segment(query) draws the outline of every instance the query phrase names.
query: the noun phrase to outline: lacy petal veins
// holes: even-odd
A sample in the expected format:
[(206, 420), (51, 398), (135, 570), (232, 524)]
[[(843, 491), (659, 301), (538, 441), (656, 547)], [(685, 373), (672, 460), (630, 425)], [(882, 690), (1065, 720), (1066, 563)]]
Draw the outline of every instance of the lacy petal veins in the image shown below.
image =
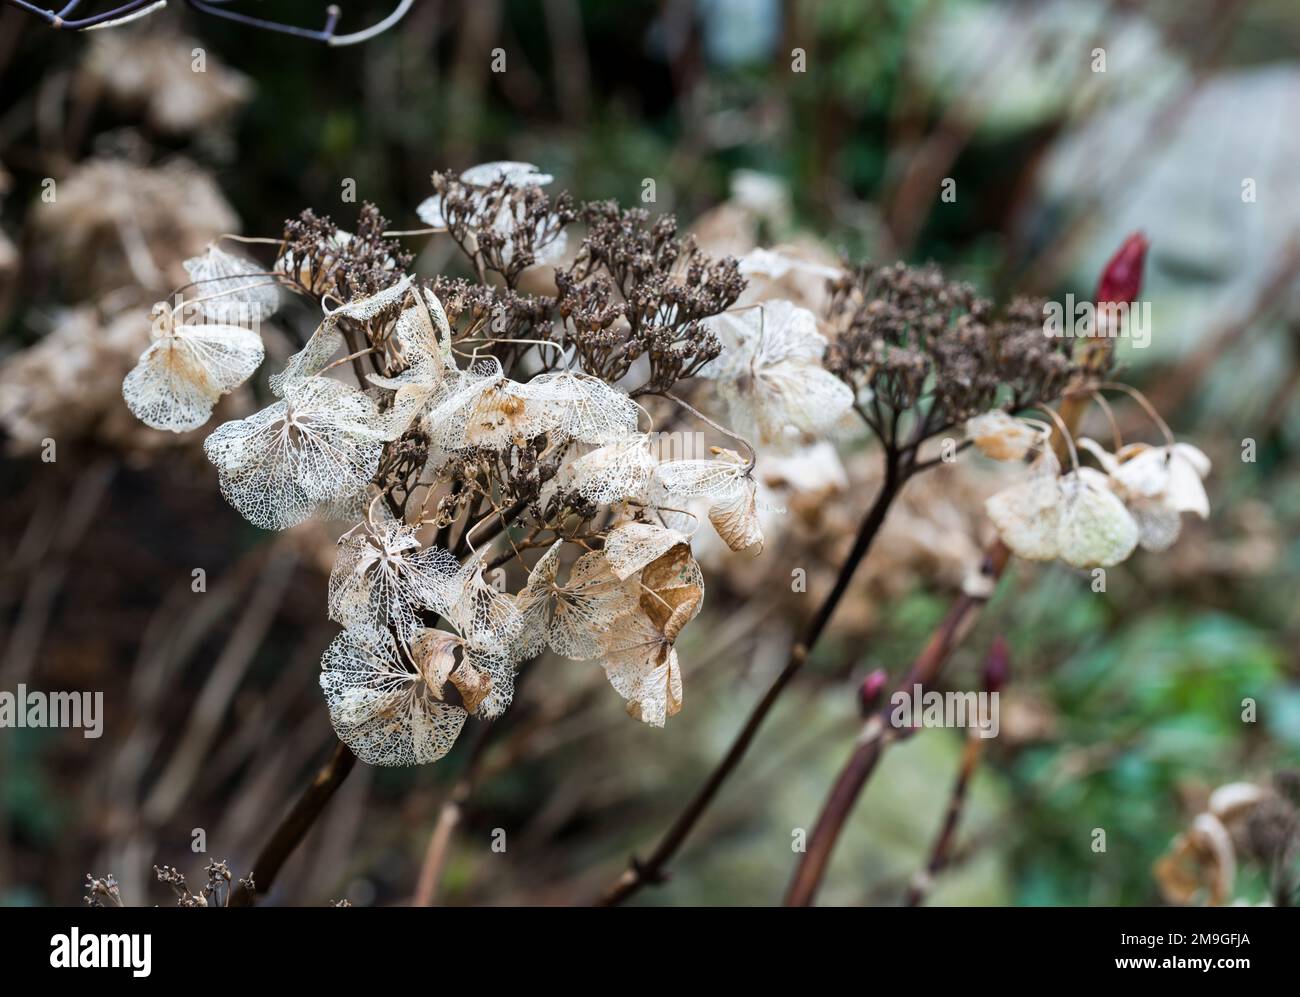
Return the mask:
[(223, 494), (252, 524), (268, 529), (284, 529), (307, 519), (317, 506), (363, 492), (377, 470), (384, 442), (375, 428), (379, 415), (370, 397), (340, 382), (320, 376), (291, 381), (284, 389), (285, 398), (247, 418), (223, 424), (206, 439), (203, 449), (218, 469)]
[(709, 326), (722, 344), (722, 353), (702, 370), (700, 375), (715, 380), (721, 397), (725, 400), (733, 426), (743, 434), (753, 435), (760, 444), (789, 444), (791, 433), (813, 436), (824, 434), (844, 416), (854, 401), (851, 389), (820, 365), (828, 342), (817, 330), (816, 319), (812, 312), (778, 300), (733, 313), (725, 313), (709, 321)]
[(377, 628), (359, 627), (343, 631), (324, 653), (320, 681), (336, 733), (363, 762), (380, 765), (423, 764), (441, 759), (453, 746), (468, 715), (465, 709), (441, 699), (441, 689), (447, 675), (438, 676), (436, 669), (446, 658), (418, 663), (402, 656), (390, 634)]
[(262, 340), (256, 332), (237, 326), (217, 324), (184, 324), (169, 311), (162, 317), (157, 337), (123, 381), (123, 396), (132, 413), (152, 428), (180, 433), (197, 428), (207, 422), (217, 401), (249, 379), (260, 365), (264, 355)]

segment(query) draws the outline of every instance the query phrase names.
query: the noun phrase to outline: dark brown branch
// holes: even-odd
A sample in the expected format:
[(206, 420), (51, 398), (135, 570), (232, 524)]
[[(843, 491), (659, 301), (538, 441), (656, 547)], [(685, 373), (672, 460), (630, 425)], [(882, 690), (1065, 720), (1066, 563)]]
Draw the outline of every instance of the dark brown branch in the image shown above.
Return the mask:
[(346, 745), (338, 742), (329, 761), (317, 774), (313, 781), (274, 832), (255, 860), (249, 885), (242, 884), (231, 895), (229, 906), (252, 906), (256, 894), (266, 895), (270, 890), (276, 877), (286, 861), (302, 840), (324, 808), (355, 765), (356, 757)]
[[(823, 877), (835, 844), (847, 818), (885, 748), (900, 733), (890, 724), (891, 696), (878, 714), (867, 722), (849, 758), (837, 777), (808, 842), (807, 851), (802, 855), (785, 899), (787, 906), (806, 906), (811, 904)], [(896, 685), (896, 690), (910, 691), (914, 685), (928, 686), (932, 684), (953, 651), (970, 629), (1005, 568), (1010, 556), (1009, 550), (998, 540), (986, 551), (981, 566), (981, 587), (979, 591), (963, 593), (955, 602), (903, 679)]]

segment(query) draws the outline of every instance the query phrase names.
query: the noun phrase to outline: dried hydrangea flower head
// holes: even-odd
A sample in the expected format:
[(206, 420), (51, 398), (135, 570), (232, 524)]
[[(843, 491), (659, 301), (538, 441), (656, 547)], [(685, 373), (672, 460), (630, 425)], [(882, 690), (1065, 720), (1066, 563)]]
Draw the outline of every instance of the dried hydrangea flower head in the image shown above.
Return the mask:
[(1165, 854), (1155, 864), (1153, 873), (1166, 903), (1222, 905), (1232, 902), (1237, 889), (1238, 870), (1252, 864), (1265, 875), (1275, 906), (1294, 906), (1298, 891), (1293, 858), (1300, 850), (1300, 775), (1293, 770), (1275, 772), (1270, 784), (1238, 782), (1218, 786), (1209, 796), (1203, 811), (1193, 817), (1189, 827), (1174, 838)]
[(194, 72), (191, 54), (199, 43), (191, 38), (165, 31), (127, 33), (111, 31), (95, 31), (80, 68), (87, 84), (101, 88), (114, 103), (127, 108), (142, 108), (149, 123), (164, 132), (179, 133), (204, 130), (219, 126), (253, 95), (250, 80), (209, 55), (203, 72)]
[(1002, 404), (1009, 412), (1058, 398), (1074, 372), (1070, 339), (1044, 336), (1041, 303), (1017, 298), (1000, 313), (968, 285), (947, 281), (936, 266), (913, 268), (901, 265), (858, 267), (833, 284), (828, 323), (832, 331), (825, 366), (852, 387), (873, 431), (892, 445), (899, 416), (914, 412), (923, 420), (921, 438), (932, 436)]
[(33, 215), (33, 225), (70, 285), (88, 297), (137, 284), (150, 292), (151, 297), (182, 278), (181, 261), (199, 252), (218, 234), (235, 230), (239, 219), (209, 174), (179, 156), (158, 167), (142, 166), (123, 158), (96, 156), (77, 164), (58, 184), (58, 197)]
[[(704, 576), (690, 547), (705, 517), (731, 551), (762, 549), (756, 465), (759, 451), (817, 443), (854, 412), (876, 431), (902, 480), (918, 470), (918, 448), (935, 433), (963, 424), (975, 445), (1000, 460), (1041, 453), (1026, 482), (991, 502), (991, 513), (1016, 550), (1081, 565), (1114, 563), (1136, 544), (1139, 530), (1118, 487), (1175, 505), (1188, 502), (1182, 470), (1160, 477), (1140, 453), (1124, 451), (1110, 475), (1076, 464), (1065, 476), (1047, 446), (1048, 431), (1016, 413), (1051, 403), (1076, 374), (1066, 340), (1047, 340), (1031, 304), (1020, 302), (1001, 312), (930, 268), (808, 269), (772, 256), (749, 260), (754, 274), (832, 279), (827, 316), (771, 296), (736, 308), (747, 284), (735, 259), (709, 259), (673, 220), (603, 202), (582, 206), (586, 233), (571, 266), (556, 271), (556, 296), (521, 294), (515, 287), (523, 271), (557, 253), (574, 210), (567, 196), (547, 197), (550, 178), (525, 163), (493, 163), (460, 174), (434, 173), (435, 196), (420, 207), (425, 222), (450, 234), (472, 265), (475, 279), (417, 276), (399, 243), (381, 214), (367, 203), (350, 233), (308, 210), (287, 223), (269, 271), (216, 248), (189, 262), (200, 308), (219, 298), (261, 320), (274, 310), (280, 289), (319, 308), (320, 324), (270, 380), (267, 407), (218, 427), (203, 444), (229, 502), (257, 527), (284, 530), (314, 515), (347, 519), (329, 586), (327, 614), (344, 628), (322, 656), (320, 681), (337, 736), (364, 762), (381, 765), (421, 764), (446, 755), (470, 716), (489, 720), (510, 707), (519, 668), (543, 651), (599, 666), (634, 718), (658, 727), (683, 707), (683, 678), (677, 640), (704, 603)], [(185, 425), (257, 366), (250, 350), (232, 373), (210, 357), (214, 325), (174, 322), (132, 383), (142, 399), (167, 393), (170, 414), (153, 420)], [(670, 416), (732, 440), (695, 459), (664, 455), (654, 421), (671, 404)], [(721, 402), (720, 423), (675, 392)], [(167, 364), (172, 353), (186, 360), (181, 381)]]

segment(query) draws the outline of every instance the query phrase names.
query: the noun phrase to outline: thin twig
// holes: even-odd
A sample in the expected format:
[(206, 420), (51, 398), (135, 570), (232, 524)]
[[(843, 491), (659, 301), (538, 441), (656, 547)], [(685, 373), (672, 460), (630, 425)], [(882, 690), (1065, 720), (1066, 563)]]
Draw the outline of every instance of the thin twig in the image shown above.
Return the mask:
[[(802, 856), (785, 899), (786, 906), (807, 906), (812, 902), (842, 828), (862, 789), (872, 773), (884, 749), (900, 733), (890, 724), (891, 696), (879, 712), (864, 725), (853, 751), (833, 786)], [(971, 587), (956, 600), (908, 672), (896, 687), (896, 691), (911, 691), (914, 685), (928, 686), (932, 684), (951, 654), (974, 623), (1006, 566), (1011, 552), (998, 540), (986, 551), (980, 570), (981, 585)]]
[(464, 806), (477, 782), (489, 739), (497, 725), (489, 721), (480, 726), (465, 769), (440, 807), (439, 815), (429, 841), (418, 879), (416, 891), (411, 903), (415, 907), (434, 906), (443, 870), (449, 855), (453, 834), (461, 819)]
[(938, 874), (948, 865), (961, 816), (968, 796), (969, 786), (983, 751), (985, 740), (975, 729), (969, 729), (967, 733), (958, 774), (953, 785), (940, 829), (931, 847), (925, 867), (917, 873), (908, 891), (906, 902), (908, 906), (920, 906)]
[[(949, 865), (952, 858), (957, 828), (969, 794), (969, 787), (983, 752), (985, 739), (983, 731), (975, 727), (969, 727), (957, 777), (954, 783), (940, 828), (931, 847), (926, 865), (916, 874), (908, 891), (906, 902), (908, 906), (920, 906), (938, 874)], [(984, 665), (985, 686), (992, 697), (998, 695), (1007, 678), (1008, 653), (1005, 640), (1000, 637), (993, 642)]]

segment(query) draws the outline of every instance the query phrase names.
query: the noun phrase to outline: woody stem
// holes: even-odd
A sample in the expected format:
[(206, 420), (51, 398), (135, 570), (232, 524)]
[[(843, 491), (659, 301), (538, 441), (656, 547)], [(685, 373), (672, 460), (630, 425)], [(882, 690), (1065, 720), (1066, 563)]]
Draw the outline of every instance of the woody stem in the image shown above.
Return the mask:
[(267, 894), (280, 870), (354, 766), (357, 758), (348, 747), (339, 742), (327, 763), (317, 774), (310, 785), (281, 822), (257, 856), (253, 866), (250, 886), (243, 883), (232, 892), (228, 906), (253, 906), (255, 894)]
[[(893, 696), (889, 696), (878, 715), (868, 721), (859, 736), (850, 757), (841, 770), (828, 796), (785, 897), (786, 906), (806, 906), (812, 903), (839, 835), (861, 792), (889, 741), (898, 733), (889, 718)], [(980, 571), (986, 583), (980, 593), (963, 593), (953, 604), (925, 647), (896, 687), (899, 692), (909, 690), (915, 685), (927, 686), (932, 683), (955, 647), (959, 644), (975, 620), (1006, 566), (1011, 552), (999, 542), (995, 542), (986, 553)]]

